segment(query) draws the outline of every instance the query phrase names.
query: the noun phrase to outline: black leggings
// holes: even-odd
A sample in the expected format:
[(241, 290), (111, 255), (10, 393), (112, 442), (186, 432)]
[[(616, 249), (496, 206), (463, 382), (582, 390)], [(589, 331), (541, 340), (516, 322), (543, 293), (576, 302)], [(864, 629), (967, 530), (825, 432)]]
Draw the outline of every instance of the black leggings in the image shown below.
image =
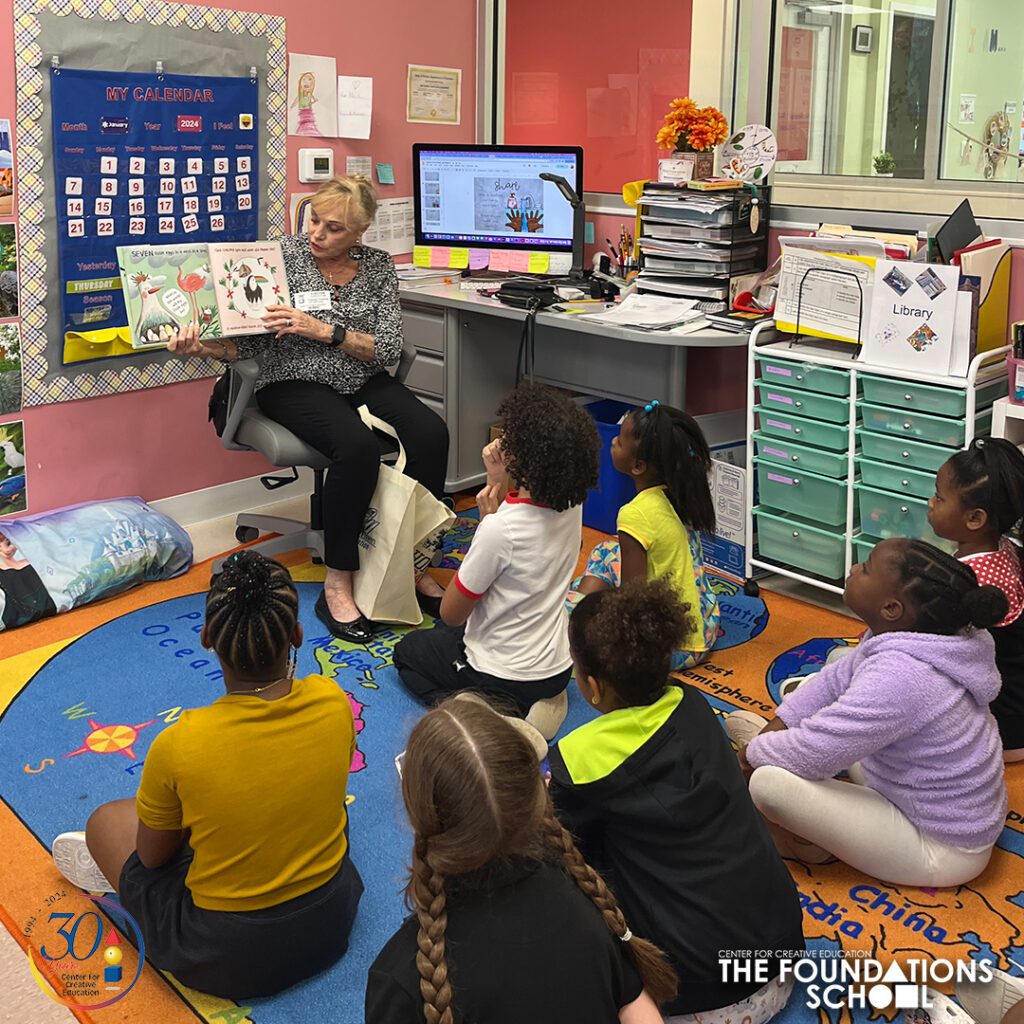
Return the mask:
[(383, 371), (370, 379), (355, 394), (343, 395), (330, 386), (304, 381), (270, 383), (255, 394), (261, 411), (331, 460), (324, 489), (325, 564), (332, 569), (357, 571), (359, 567), (358, 538), (376, 485), (381, 453), (376, 437), (361, 421), (355, 409), (365, 404), (371, 412), (394, 427), (407, 453), (406, 474), (420, 482), (438, 498), (443, 495), (448, 453), (448, 434), (445, 422), (399, 382)]

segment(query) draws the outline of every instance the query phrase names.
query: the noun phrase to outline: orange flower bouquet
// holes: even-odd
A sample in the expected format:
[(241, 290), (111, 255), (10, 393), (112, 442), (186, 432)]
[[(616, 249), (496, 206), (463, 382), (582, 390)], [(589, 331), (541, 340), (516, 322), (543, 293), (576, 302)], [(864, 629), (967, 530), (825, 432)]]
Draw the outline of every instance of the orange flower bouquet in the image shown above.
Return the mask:
[(709, 151), (726, 140), (728, 132), (727, 121), (719, 110), (712, 106), (699, 107), (690, 97), (672, 99), (662, 127), (658, 132), (656, 140), (659, 148), (700, 152)]

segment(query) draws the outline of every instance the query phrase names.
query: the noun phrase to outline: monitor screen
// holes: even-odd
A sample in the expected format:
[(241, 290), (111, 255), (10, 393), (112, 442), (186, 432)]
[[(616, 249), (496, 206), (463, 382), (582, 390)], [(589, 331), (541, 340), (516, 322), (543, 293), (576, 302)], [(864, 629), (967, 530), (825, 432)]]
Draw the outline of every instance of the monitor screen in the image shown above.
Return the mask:
[(417, 143), (413, 149), (416, 244), (532, 250), (571, 253), (573, 241), (573, 208), (552, 182), (539, 179), (545, 171), (562, 177), (582, 197), (582, 149), (578, 147), (439, 145)]

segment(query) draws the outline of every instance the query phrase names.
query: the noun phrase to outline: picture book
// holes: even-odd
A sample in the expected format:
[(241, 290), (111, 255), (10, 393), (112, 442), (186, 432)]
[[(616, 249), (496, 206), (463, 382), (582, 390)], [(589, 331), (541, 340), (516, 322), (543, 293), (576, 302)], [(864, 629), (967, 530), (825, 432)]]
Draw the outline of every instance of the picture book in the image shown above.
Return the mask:
[(257, 241), (251, 242), (217, 243), (209, 244), (209, 264), (212, 269), (213, 283), (221, 318), (220, 335), (224, 337), (264, 332), (262, 321), (268, 305), (291, 303), (280, 244), (276, 242)]
[(221, 336), (221, 324), (209, 261), (209, 248), (206, 244), (148, 245), (117, 246), (118, 260), (132, 346), (138, 348), (163, 345), (180, 331), (191, 325), (198, 326), (201, 341)]

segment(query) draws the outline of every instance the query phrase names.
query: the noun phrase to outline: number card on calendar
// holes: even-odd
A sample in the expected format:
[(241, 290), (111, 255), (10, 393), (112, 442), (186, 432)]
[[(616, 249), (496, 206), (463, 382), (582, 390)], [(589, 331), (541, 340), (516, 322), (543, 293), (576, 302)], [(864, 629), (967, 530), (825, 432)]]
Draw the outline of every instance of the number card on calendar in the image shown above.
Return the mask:
[[(257, 82), (247, 78), (60, 69), (51, 69), (51, 97), (59, 266), (65, 360), (81, 361), (82, 341), (92, 344), (107, 359), (114, 341), (114, 355), (165, 343), (170, 324), (200, 323), (204, 338), (221, 329), (221, 317), (213, 295), (206, 243), (214, 238), (220, 243), (254, 242), (259, 236), (259, 95)], [(125, 277), (124, 253), (143, 253), (151, 263), (136, 268), (134, 273), (165, 278), (165, 287), (154, 293)], [(177, 255), (159, 255), (167, 249), (177, 250)]]

